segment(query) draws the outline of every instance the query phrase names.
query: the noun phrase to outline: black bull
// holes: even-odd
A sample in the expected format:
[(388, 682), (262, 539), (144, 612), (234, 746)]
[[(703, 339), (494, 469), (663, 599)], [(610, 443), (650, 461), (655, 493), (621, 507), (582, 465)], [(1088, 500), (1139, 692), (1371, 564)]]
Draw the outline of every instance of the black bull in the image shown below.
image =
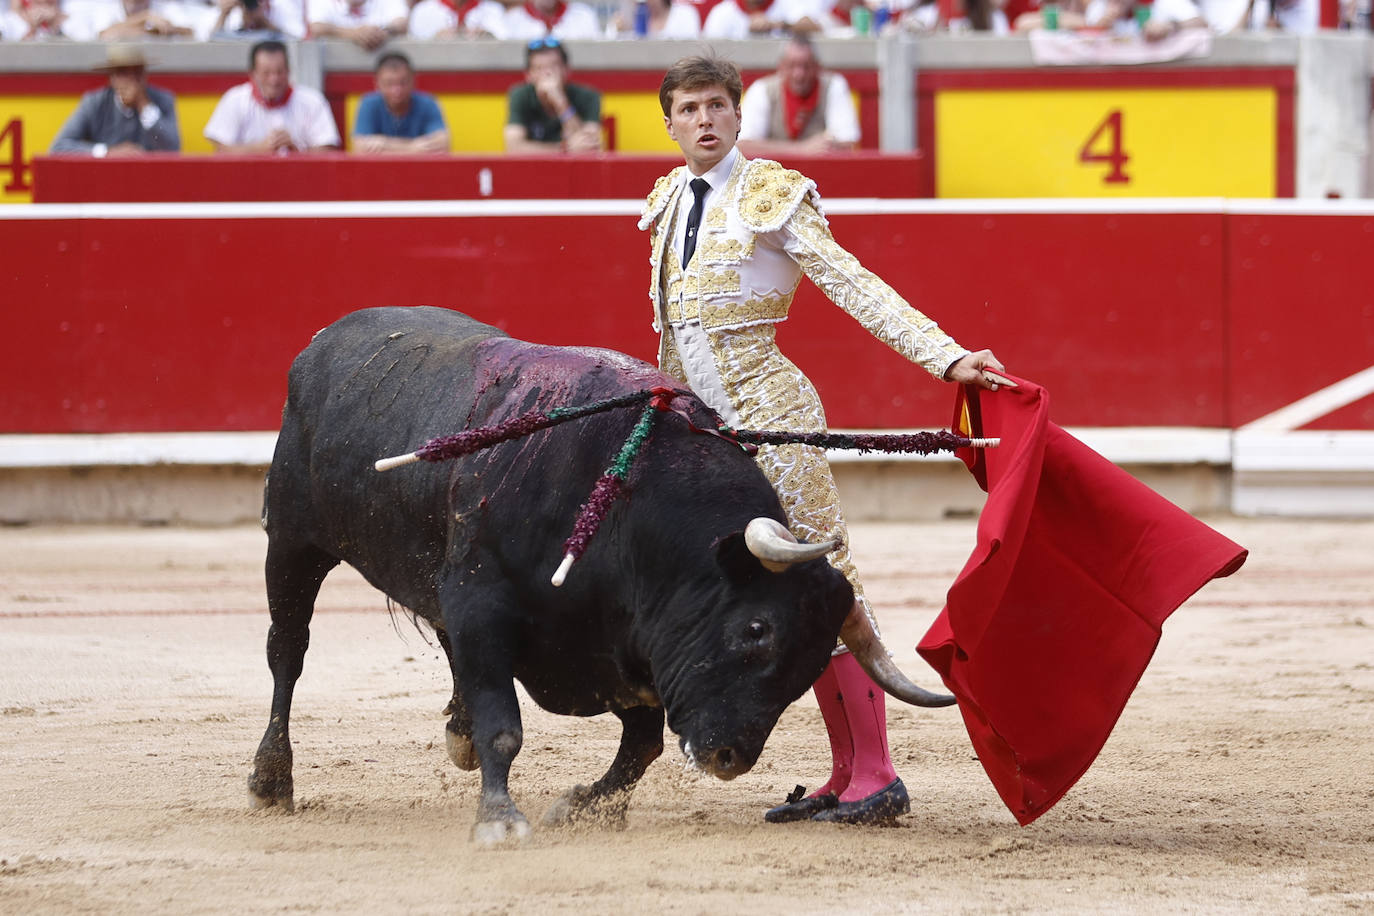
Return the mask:
[[(423, 307), (357, 311), (320, 332), (291, 366), (287, 403), (265, 493), (266, 581), (271, 620), (266, 649), (274, 684), (270, 723), (256, 754), (248, 788), (254, 804), (292, 806), (293, 782), (288, 723), (293, 687), (300, 676), (316, 594), (329, 569), (345, 561), (395, 602), (432, 624), (451, 664), (454, 686), (447, 726), (448, 752), (458, 767), (481, 769), (482, 788), (475, 835), (488, 841), (529, 830), (507, 791), (508, 771), (523, 741), (515, 678), (545, 710), (573, 716), (613, 712), (622, 722), (621, 745), (606, 774), (591, 787), (575, 786), (549, 814), (549, 820), (623, 819), (630, 790), (663, 748), (664, 719), (699, 766), (726, 780), (751, 769), (780, 714), (821, 674), (853, 600), (850, 584), (821, 558), (768, 572), (745, 546), (743, 532), (753, 518), (786, 519), (766, 477), (738, 446), (694, 431), (675, 414), (660, 418), (627, 480), (628, 488), (561, 589), (549, 584), (579, 507), (638, 419), (638, 409), (618, 409), (577, 420), (455, 460), (377, 473), (372, 462), (458, 430), (499, 423), (531, 411), (583, 404), (671, 382), (646, 364), (606, 350), (546, 347), (520, 342), (456, 312)], [(693, 398), (679, 399), (702, 426), (715, 417)]]

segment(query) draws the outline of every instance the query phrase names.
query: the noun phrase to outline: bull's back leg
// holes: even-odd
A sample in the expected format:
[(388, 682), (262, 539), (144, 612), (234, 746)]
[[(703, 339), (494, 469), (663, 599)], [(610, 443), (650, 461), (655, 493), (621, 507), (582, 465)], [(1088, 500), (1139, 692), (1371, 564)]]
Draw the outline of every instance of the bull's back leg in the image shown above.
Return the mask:
[(544, 816), (544, 825), (555, 826), (589, 821), (613, 827), (623, 827), (632, 790), (652, 762), (662, 754), (665, 717), (663, 707), (635, 707), (614, 712), (622, 723), (622, 738), (617, 754), (606, 774), (592, 786), (576, 785), (558, 800)]
[(254, 807), (282, 806), (289, 811), (293, 810), (292, 754), (289, 735), (289, 717), (294, 687), (302, 671), (303, 658), (309, 644), (309, 626), (319, 589), (327, 573), (340, 562), (337, 558), (313, 546), (285, 543), (283, 539), (270, 536), (265, 567), (267, 595), (271, 619), (266, 645), (268, 665), (274, 682), (270, 721), (254, 758), (254, 768), (248, 779), (250, 802)]
[(509, 795), (509, 770), (524, 741), (521, 717), (514, 681), (514, 662), (519, 642), (510, 611), (513, 600), (507, 585), (496, 583), (463, 583), (451, 572), (445, 574), (438, 590), (444, 623), (451, 644), (456, 694), (471, 715), (471, 743), (481, 767), (481, 797), (472, 836), (475, 841), (488, 845), (528, 836), (530, 826)]

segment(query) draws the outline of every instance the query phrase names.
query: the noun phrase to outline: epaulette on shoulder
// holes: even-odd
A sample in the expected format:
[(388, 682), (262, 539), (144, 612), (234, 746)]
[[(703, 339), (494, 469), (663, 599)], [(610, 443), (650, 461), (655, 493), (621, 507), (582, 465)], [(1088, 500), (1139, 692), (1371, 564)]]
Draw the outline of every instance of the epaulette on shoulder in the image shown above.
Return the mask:
[(644, 230), (649, 228), (666, 207), (672, 191), (681, 173), (687, 167), (683, 165), (676, 168), (667, 175), (658, 178), (645, 202), (638, 225), (639, 230)]
[(781, 228), (794, 213), (804, 198), (811, 194), (814, 204), (819, 205), (815, 183), (796, 170), (788, 169), (773, 160), (757, 159), (749, 161), (745, 173), (741, 176), (742, 188), (739, 198), (739, 216), (746, 227), (755, 232), (769, 232)]

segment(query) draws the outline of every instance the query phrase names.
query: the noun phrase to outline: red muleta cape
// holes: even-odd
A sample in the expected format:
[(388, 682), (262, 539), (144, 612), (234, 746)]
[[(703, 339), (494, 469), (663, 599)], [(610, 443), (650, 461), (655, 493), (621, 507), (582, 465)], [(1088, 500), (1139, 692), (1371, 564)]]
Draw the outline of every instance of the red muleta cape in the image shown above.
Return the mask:
[(956, 401), (954, 430), (972, 437), (1002, 437), (998, 449), (962, 449), (958, 453), (988, 496), (978, 524), (975, 550), (947, 594), (947, 604), (917, 648), (955, 695), (976, 752), (996, 790), (1021, 825), (1029, 824), (1055, 804), (1095, 760), (1158, 644), (1163, 620), (1209, 580), (1231, 574), (1243, 564), (1247, 551), (1154, 492), (1048, 420), (1049, 393), (1033, 383), (1010, 376), (1020, 385), (993, 393), (962, 385)]

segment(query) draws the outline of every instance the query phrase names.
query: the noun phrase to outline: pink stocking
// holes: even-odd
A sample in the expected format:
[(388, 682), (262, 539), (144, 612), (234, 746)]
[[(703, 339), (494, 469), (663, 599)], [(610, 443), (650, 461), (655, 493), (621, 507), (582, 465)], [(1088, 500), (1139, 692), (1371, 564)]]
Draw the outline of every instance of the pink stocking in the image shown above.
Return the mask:
[[(854, 802), (867, 797), (885, 788), (898, 778), (889, 755), (885, 711), (885, 694), (869, 677), (849, 652), (834, 657), (825, 674), (833, 675), (839, 693), (843, 698), (838, 718), (847, 721), (852, 770), (840, 797), (840, 802)], [(836, 745), (835, 730), (830, 726), (831, 716), (822, 705), (831, 739), (833, 754)]]
[(811, 795), (816, 796), (842, 793), (850, 782), (854, 752), (839, 686), (835, 673), (836, 663), (843, 656), (834, 657), (814, 684), (813, 691), (820, 707), (828, 735), (832, 756), (832, 772), (829, 780)]

